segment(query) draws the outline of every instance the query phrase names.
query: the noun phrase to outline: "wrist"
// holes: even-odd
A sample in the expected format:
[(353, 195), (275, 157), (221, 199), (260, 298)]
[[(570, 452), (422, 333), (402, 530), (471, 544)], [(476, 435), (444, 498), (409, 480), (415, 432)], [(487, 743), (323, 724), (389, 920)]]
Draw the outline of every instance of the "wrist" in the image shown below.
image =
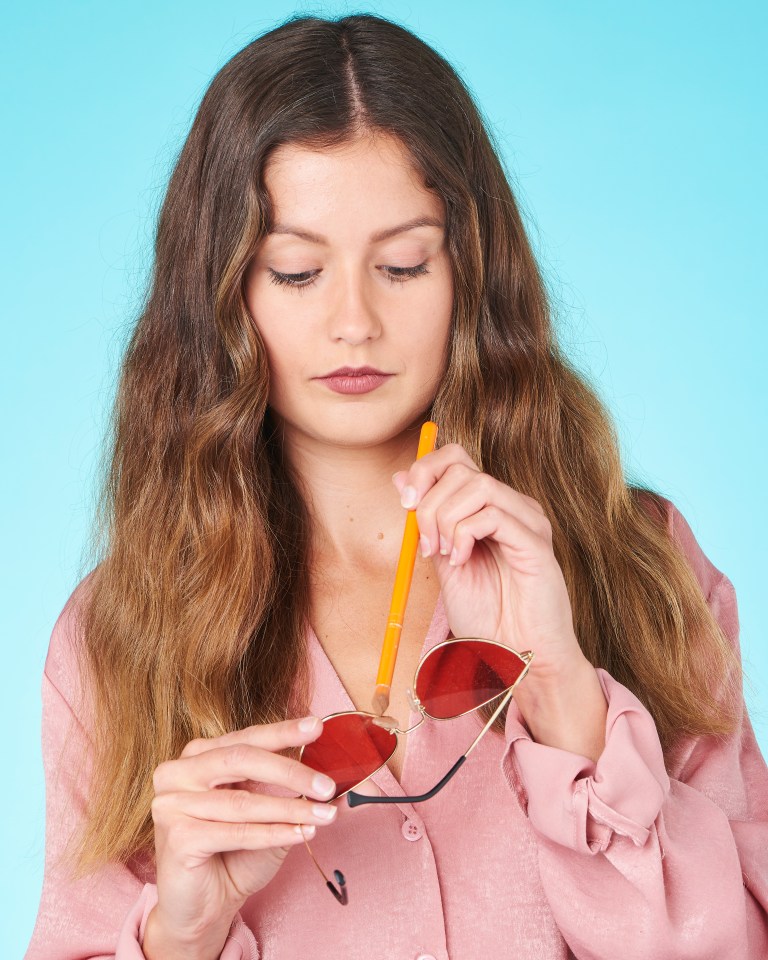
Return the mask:
[(161, 914), (156, 904), (148, 915), (141, 947), (146, 960), (218, 960), (223, 950), (232, 920), (227, 921), (226, 926), (218, 923), (215, 928), (211, 927), (189, 936), (175, 934), (166, 928)]
[(524, 699), (527, 703), (540, 705), (545, 708), (556, 708), (573, 698), (575, 693), (588, 679), (595, 669), (580, 651), (567, 663), (559, 663), (555, 666), (539, 666), (535, 654), (527, 675), (515, 691), (515, 700)]
[(596, 670), (587, 659), (583, 658), (559, 673), (540, 678), (530, 672), (515, 691), (514, 700), (535, 742), (576, 753), (596, 761), (604, 749), (607, 703)]

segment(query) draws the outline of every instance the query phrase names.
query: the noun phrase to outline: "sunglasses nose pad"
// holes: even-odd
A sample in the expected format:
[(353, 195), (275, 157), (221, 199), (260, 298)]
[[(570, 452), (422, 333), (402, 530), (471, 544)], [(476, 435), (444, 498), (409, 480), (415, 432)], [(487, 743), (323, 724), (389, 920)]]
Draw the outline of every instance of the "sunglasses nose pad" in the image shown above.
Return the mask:
[(407, 688), (407, 697), (411, 710), (416, 713), (420, 713), (420, 702), (413, 692), (411, 688)]

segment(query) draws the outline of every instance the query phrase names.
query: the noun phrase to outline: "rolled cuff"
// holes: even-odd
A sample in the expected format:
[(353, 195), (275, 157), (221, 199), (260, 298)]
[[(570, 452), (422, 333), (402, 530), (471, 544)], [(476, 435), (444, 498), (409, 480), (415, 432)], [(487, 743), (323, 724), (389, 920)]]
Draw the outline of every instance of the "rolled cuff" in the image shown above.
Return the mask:
[[(126, 917), (119, 935), (115, 960), (146, 960), (142, 947), (147, 921), (149, 914), (158, 901), (157, 886), (152, 883), (146, 883), (136, 901)], [(219, 960), (259, 960), (259, 950), (254, 936), (238, 912), (233, 920)]]
[(507, 746), (502, 759), (502, 768), (507, 781), (520, 800), (534, 829), (540, 834), (570, 849), (589, 854), (605, 851), (616, 835), (629, 838), (637, 847), (645, 844), (670, 788), (661, 746), (653, 718), (637, 697), (602, 668), (595, 668), (608, 704), (604, 748), (597, 762), (572, 752), (535, 743), (514, 700), (510, 702), (505, 729)]

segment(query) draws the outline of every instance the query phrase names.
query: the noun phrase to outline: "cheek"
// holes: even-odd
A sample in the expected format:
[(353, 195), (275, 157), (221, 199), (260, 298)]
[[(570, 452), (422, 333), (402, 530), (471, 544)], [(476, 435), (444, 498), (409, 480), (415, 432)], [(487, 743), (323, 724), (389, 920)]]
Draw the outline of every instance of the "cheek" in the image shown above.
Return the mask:
[(282, 393), (282, 388), (291, 374), (291, 348), (284, 343), (278, 328), (259, 320), (259, 314), (250, 313), (262, 344), (267, 368), (269, 372), (269, 402), (272, 403), (277, 396)]
[(420, 323), (414, 324), (411, 316), (405, 326), (424, 363), (433, 368), (443, 364), (447, 345), (450, 337), (453, 307), (453, 289), (449, 274), (445, 277), (441, 277), (441, 283), (433, 285), (432, 290), (426, 291), (419, 310)]
[(264, 343), (267, 362), (270, 378), (269, 396), (273, 399), (286, 395), (286, 390), (290, 393), (292, 389), (290, 385), (301, 378), (301, 372), (305, 367), (301, 343), (287, 340), (284, 335), (275, 331), (267, 331), (267, 335), (261, 330), (262, 339)]
[(302, 337), (297, 334), (301, 327), (296, 317), (286, 310), (285, 297), (268, 289), (258, 289), (249, 291), (246, 302), (250, 315), (264, 345), (270, 369), (287, 368), (292, 358), (298, 360), (302, 351)]
[(262, 324), (257, 325), (264, 349), (269, 376), (268, 403), (279, 412), (285, 412), (290, 406), (290, 398), (293, 392), (292, 383), (301, 365), (300, 345), (287, 342), (283, 332), (276, 326)]

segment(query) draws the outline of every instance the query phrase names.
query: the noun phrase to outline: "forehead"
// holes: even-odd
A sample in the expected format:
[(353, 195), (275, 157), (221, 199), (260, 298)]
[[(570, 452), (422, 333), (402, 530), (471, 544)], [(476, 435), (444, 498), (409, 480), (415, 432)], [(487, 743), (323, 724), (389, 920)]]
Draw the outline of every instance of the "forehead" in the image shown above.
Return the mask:
[(386, 134), (364, 135), (334, 147), (320, 147), (296, 144), (284, 144), (274, 150), (265, 165), (264, 182), (273, 207), (273, 221), (300, 221), (310, 228), (312, 222), (318, 229), (322, 222), (340, 216), (375, 221), (399, 222), (415, 215), (442, 217), (443, 203), (437, 194), (425, 187), (423, 175), (407, 148), (399, 139)]

